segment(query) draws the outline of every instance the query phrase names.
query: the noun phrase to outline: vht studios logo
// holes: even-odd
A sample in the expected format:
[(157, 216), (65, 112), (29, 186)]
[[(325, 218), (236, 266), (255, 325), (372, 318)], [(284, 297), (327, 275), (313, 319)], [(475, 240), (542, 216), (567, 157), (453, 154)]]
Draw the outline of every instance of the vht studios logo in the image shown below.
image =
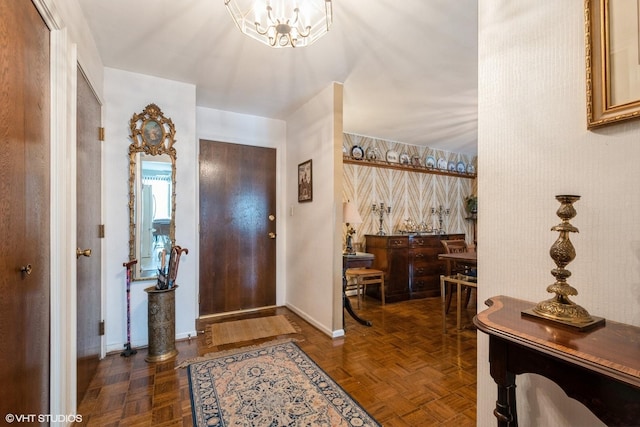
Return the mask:
[(36, 422), (41, 423), (67, 423), (82, 422), (82, 415), (78, 415), (74, 414), (70, 415), (52, 414), (5, 414), (5, 421), (8, 423), (32, 423)]

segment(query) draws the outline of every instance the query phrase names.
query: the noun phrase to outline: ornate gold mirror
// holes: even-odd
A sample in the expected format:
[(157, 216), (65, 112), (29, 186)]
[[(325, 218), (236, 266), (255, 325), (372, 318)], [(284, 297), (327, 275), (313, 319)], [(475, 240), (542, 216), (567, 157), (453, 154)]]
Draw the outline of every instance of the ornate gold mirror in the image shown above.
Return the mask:
[(131, 138), (132, 142), (129, 147), (129, 259), (138, 261), (133, 270), (133, 280), (145, 280), (157, 277), (159, 268), (163, 267), (171, 248), (175, 244), (176, 176), (175, 128), (171, 119), (165, 118), (158, 105), (150, 104), (141, 113), (133, 115), (130, 121)]

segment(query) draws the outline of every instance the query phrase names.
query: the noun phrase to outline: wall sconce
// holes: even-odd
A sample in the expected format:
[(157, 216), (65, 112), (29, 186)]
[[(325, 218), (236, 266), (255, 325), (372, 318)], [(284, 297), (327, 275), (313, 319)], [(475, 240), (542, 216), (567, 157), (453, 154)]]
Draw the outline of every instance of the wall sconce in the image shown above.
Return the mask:
[(363, 221), (357, 210), (355, 206), (348, 202), (344, 202), (343, 205), (343, 222), (347, 225), (346, 242), (346, 246), (343, 254), (353, 254), (356, 252), (353, 248), (353, 235), (357, 232), (350, 224), (361, 224)]

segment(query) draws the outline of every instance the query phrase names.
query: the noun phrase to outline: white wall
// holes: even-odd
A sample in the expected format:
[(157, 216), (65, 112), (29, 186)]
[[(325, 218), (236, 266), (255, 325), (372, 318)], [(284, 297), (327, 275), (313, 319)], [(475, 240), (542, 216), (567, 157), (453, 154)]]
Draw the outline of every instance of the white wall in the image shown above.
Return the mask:
[[(182, 256), (177, 281), (179, 287), (176, 291), (176, 334), (178, 338), (183, 338), (190, 334), (195, 337), (195, 319), (197, 315), (197, 207), (197, 154), (196, 133), (195, 86), (187, 84), (109, 68), (105, 68), (104, 92), (105, 96), (104, 118), (105, 136), (103, 156), (104, 173), (104, 212), (106, 235), (104, 241), (105, 261), (103, 265), (105, 280), (105, 305), (106, 343), (107, 351), (120, 350), (126, 341), (126, 302), (125, 271), (122, 264), (128, 260), (129, 251), (128, 212), (128, 179), (129, 173), (128, 148), (131, 142), (130, 138), (129, 121), (134, 113), (140, 113), (150, 103), (156, 103), (165, 116), (172, 119), (176, 129), (176, 244), (188, 249), (190, 253)], [(147, 295), (144, 289), (156, 284), (152, 281), (135, 281), (131, 287), (131, 339), (133, 347), (147, 345)]]
[[(570, 235), (578, 256), (567, 268), (573, 273), (569, 281), (580, 293), (572, 299), (595, 315), (608, 319), (640, 326), (640, 229), (637, 224), (640, 213), (640, 170), (637, 166), (640, 150), (640, 121), (628, 122), (591, 132), (586, 130), (585, 57), (583, 2), (520, 0), (495, 0), (479, 2), (479, 219), (478, 226), (480, 278), (478, 301), (497, 295), (506, 295), (534, 302), (550, 298), (545, 288), (554, 281), (549, 271), (556, 266), (547, 252), (559, 234), (549, 229), (560, 221), (555, 213), (559, 205), (554, 196), (558, 194), (578, 194), (583, 198), (575, 204), (577, 215), (572, 222), (581, 232)], [(555, 384), (537, 375), (517, 376), (518, 412), (520, 425), (589, 426), (603, 425), (584, 406), (566, 397)], [(496, 421), (492, 414), (496, 398), (496, 386), (489, 374), (487, 336), (478, 333), (478, 426), (494, 426)]]
[[(123, 263), (128, 259), (128, 171), (129, 121), (132, 115), (140, 112), (150, 103), (156, 103), (167, 117), (172, 119), (176, 128), (177, 173), (176, 182), (176, 244), (189, 249), (189, 253), (181, 258), (176, 295), (176, 339), (195, 336), (195, 320), (198, 315), (197, 299), (199, 274), (198, 221), (199, 216), (198, 193), (198, 159), (199, 139), (204, 139), (277, 148), (278, 170), (284, 160), (285, 123), (281, 121), (210, 109), (196, 107), (195, 86), (188, 84), (113, 69), (105, 68), (105, 117), (106, 139), (104, 147), (105, 203), (106, 232), (105, 245), (106, 261), (104, 267), (106, 271), (106, 329), (107, 351), (119, 350), (126, 341), (126, 298)], [(131, 288), (132, 346), (142, 346), (148, 344), (147, 327), (147, 295), (143, 289), (156, 284), (152, 281), (133, 282)], [(281, 177), (278, 171), (277, 184), (278, 188), (277, 227), (283, 238), (278, 244), (277, 288), (277, 304), (284, 305), (284, 214), (285, 209)]]
[[(341, 317), (334, 314), (342, 313), (341, 292), (341, 225), (336, 222), (339, 208), (340, 222), (342, 214), (342, 169), (341, 165), (342, 149), (342, 85), (332, 84), (287, 118), (287, 204), (288, 208), (286, 264), (287, 274), (287, 306), (325, 333), (335, 336), (342, 335)], [(312, 159), (313, 194), (311, 202), (298, 203), (297, 168), (299, 164)]]

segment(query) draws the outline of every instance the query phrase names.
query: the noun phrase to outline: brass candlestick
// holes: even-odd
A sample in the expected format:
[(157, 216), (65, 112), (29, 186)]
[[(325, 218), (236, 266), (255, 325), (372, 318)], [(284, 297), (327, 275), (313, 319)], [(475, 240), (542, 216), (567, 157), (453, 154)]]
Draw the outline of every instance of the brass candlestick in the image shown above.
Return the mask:
[(575, 195), (559, 195), (555, 197), (561, 204), (556, 213), (562, 219), (561, 223), (551, 228), (552, 231), (558, 231), (560, 235), (550, 249), (550, 255), (557, 267), (551, 270), (551, 274), (555, 277), (556, 281), (547, 287), (547, 292), (557, 294), (554, 298), (540, 302), (532, 310), (528, 310), (523, 313), (551, 320), (582, 329), (588, 328), (602, 323), (604, 319), (591, 316), (587, 310), (571, 301), (569, 297), (578, 295), (578, 291), (566, 281), (571, 276), (571, 272), (565, 268), (576, 256), (575, 249), (569, 237), (569, 233), (580, 231), (568, 221), (577, 215), (573, 204), (581, 198)]

